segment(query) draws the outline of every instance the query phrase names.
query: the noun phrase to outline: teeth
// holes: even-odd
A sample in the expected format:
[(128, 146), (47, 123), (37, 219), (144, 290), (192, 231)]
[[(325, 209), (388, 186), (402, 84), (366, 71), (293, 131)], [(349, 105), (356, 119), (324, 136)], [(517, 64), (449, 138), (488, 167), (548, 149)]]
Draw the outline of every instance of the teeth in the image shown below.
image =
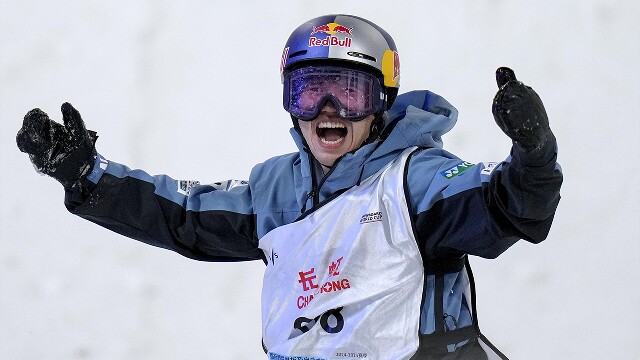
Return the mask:
[(320, 138), (320, 139), (323, 143), (331, 145), (336, 144), (342, 141), (343, 139), (344, 138), (337, 139), (339, 140), (331, 141), (327, 140), (324, 138)]
[(318, 124), (318, 128), (345, 128), (347, 127), (343, 124), (338, 122), (321, 122)]
[[(345, 124), (335, 121), (323, 121), (317, 124), (319, 130), (320, 129), (345, 129), (347, 128)], [(319, 137), (321, 142), (328, 145), (334, 145), (344, 141), (344, 137), (342, 137), (336, 140), (332, 141), (328, 140), (321, 135), (320, 136), (321, 132)]]

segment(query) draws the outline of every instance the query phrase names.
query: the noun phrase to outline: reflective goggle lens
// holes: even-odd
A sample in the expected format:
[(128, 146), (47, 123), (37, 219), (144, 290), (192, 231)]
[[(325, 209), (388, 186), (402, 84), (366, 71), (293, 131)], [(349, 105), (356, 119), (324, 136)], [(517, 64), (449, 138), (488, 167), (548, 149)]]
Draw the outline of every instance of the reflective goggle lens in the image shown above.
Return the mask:
[(382, 111), (384, 106), (384, 93), (378, 79), (371, 74), (362, 71), (326, 66), (313, 66), (297, 69), (285, 75), (284, 104), (285, 109), (298, 119), (305, 120), (313, 120), (327, 101), (331, 102), (337, 110), (340, 117), (354, 121), (361, 120), (369, 115)]

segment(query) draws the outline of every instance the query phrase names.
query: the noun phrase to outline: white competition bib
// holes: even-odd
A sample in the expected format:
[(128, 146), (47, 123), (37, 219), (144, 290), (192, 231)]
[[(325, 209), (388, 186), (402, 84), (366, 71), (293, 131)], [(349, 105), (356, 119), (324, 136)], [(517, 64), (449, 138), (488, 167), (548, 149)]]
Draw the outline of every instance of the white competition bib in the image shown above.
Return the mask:
[(414, 149), (408, 149), (394, 161), (359, 185), (350, 189), (301, 220), (276, 228), (260, 239), (259, 246), (264, 252), (268, 261), (264, 277), (262, 293), (262, 320), (264, 344), (268, 350), (268, 359), (341, 359), (409, 359), (416, 351), (419, 344), (418, 335), (424, 273), (422, 260), (412, 229), (403, 186), (403, 172), (408, 155)]

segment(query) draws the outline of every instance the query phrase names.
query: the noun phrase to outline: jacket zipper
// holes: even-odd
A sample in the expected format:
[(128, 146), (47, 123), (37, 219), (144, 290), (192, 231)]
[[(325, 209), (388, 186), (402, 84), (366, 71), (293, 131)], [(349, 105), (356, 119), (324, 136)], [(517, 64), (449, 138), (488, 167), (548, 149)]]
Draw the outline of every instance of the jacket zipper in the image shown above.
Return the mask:
[(306, 205), (309, 199), (312, 199), (312, 204), (311, 208), (315, 207), (320, 203), (319, 194), (319, 190), (324, 183), (327, 178), (331, 175), (335, 168), (338, 162), (342, 159), (344, 155), (340, 157), (335, 161), (333, 166), (329, 170), (326, 174), (324, 174), (319, 183), (316, 183), (316, 169), (314, 161), (315, 159), (312, 154), (308, 151), (309, 157), (309, 165), (311, 169), (312, 187), (311, 191), (307, 194), (301, 213), (305, 213), (307, 209)]

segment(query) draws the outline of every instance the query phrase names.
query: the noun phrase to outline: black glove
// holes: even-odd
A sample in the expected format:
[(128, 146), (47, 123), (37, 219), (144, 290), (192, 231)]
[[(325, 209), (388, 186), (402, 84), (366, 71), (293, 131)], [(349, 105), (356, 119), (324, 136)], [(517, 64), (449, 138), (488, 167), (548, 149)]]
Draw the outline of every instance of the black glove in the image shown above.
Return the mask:
[(510, 68), (502, 67), (496, 70), (496, 79), (499, 89), (493, 101), (492, 111), (496, 122), (503, 132), (528, 152), (541, 148), (552, 135), (544, 106), (540, 98), (534, 90), (516, 79), (514, 72)]
[(28, 112), (24, 118), (23, 124), (16, 137), (17, 146), (21, 151), (29, 154), (30, 159), (37, 171), (55, 178), (66, 188), (71, 188), (90, 172), (93, 166), (96, 154), (95, 150), (96, 132), (88, 131), (78, 111), (70, 103), (65, 103), (60, 107), (63, 115), (64, 126), (50, 119), (47, 114), (37, 108)]

